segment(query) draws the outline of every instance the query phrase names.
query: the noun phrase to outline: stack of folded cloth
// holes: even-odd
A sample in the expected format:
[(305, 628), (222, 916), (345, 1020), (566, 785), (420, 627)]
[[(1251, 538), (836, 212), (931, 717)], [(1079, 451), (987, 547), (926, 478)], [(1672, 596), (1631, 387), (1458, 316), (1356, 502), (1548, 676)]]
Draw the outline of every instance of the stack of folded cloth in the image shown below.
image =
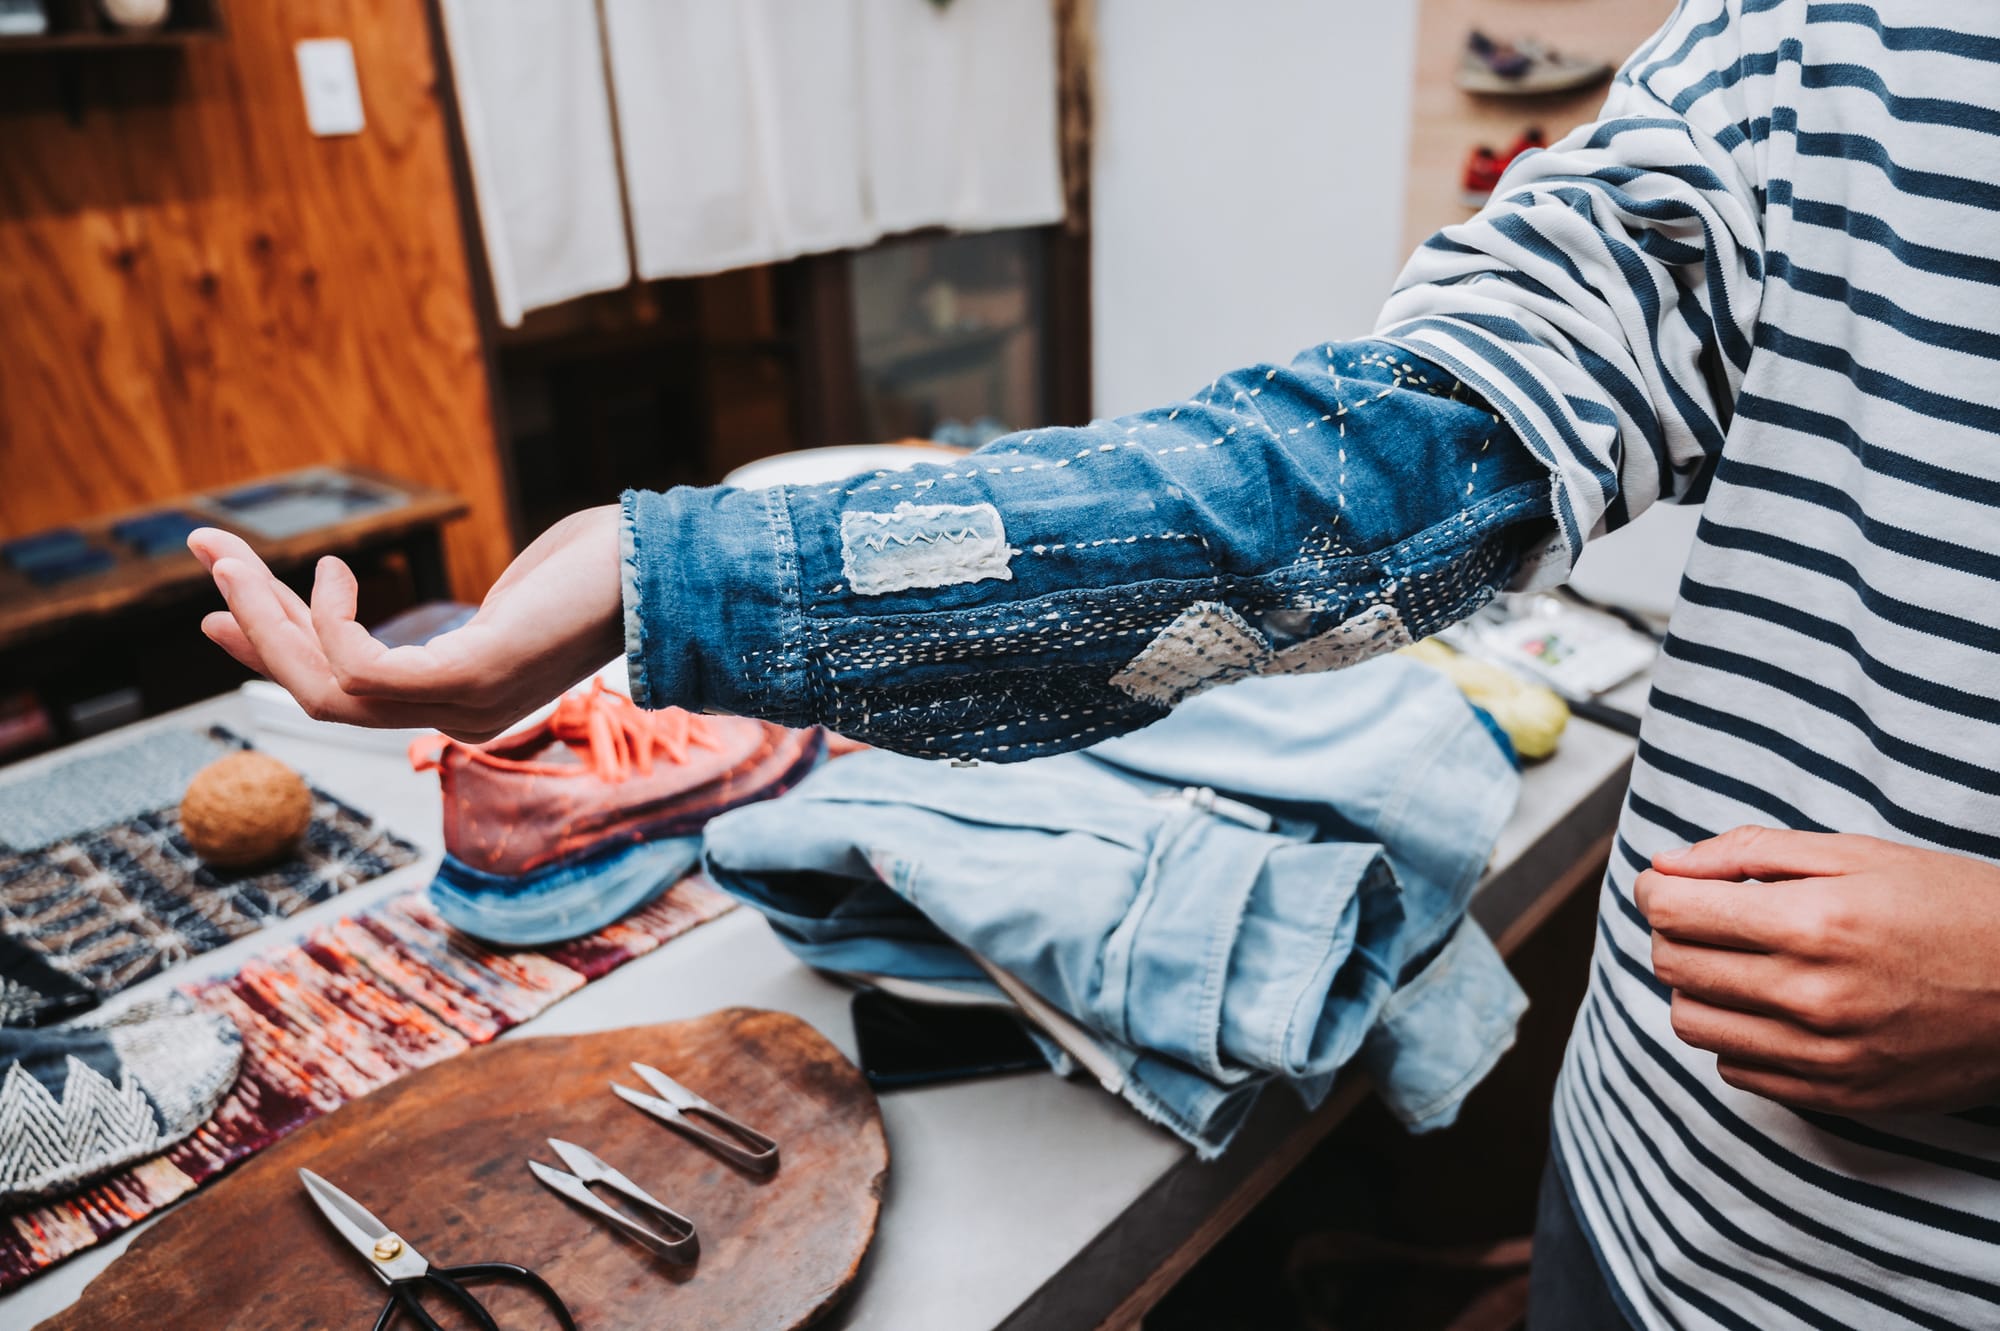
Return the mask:
[(530, 728), (478, 747), (431, 735), (410, 748), (414, 767), (439, 772), (444, 799), (445, 855), (429, 893), (438, 913), (453, 927), (490, 942), (519, 946), (548, 944), (596, 931), (651, 900), (695, 867), (706, 822), (719, 813), (781, 793), (799, 781), (827, 752), (823, 732), (787, 729), (744, 718), (692, 714), (675, 708), (650, 713), (600, 682), (564, 697), (549, 717)]
[(1390, 1108), (1414, 1129), (1442, 1127), (1513, 1039), (1526, 999), (1466, 907), (1521, 785), (1508, 751), (1447, 679), (1397, 656), (1331, 674), (1253, 679), (1194, 698), (1148, 729), (1075, 753), (1017, 764), (956, 767), (871, 750), (827, 766), (783, 799), (716, 819), (704, 848), (709, 879), (767, 915), (783, 942), (812, 965), (872, 982), (993, 994), (988, 965), (1010, 975), (1094, 1046), (1087, 1058), (1063, 1035), (1060, 1046), (1146, 1115), (1213, 1156), (1229, 1142), (1264, 1087), (1280, 1081), (1317, 1105), (1348, 1061), (1359, 1061)]

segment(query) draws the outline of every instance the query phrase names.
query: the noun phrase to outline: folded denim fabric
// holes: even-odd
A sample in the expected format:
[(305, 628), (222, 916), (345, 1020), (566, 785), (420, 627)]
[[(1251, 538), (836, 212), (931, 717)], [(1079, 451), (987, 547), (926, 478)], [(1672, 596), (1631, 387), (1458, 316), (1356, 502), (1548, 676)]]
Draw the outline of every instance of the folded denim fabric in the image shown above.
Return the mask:
[(1154, 727), (1085, 752), (1006, 766), (957, 767), (871, 751), (819, 770), (783, 799), (716, 818), (705, 833), (705, 868), (715, 883), (764, 912), (794, 952), (820, 968), (976, 988), (988, 983), (970, 950), (1010, 973), (1098, 1037), (1124, 1072), (1121, 1094), (1209, 1155), (1224, 1148), (1264, 1085), (1282, 1079), (1317, 1104), (1340, 1067), (1361, 1056), (1389, 1104), (1415, 1127), (1441, 1126), (1511, 1040), (1524, 1000), (1494, 950), (1462, 914), (1519, 787), (1511, 762), (1452, 684), (1409, 661), (1390, 658), (1329, 676), (1256, 678), (1192, 699)]
[(649, 714), (600, 682), (565, 697), (543, 723), (480, 747), (429, 735), (411, 746), (413, 766), (440, 773), (446, 852), (429, 894), (440, 915), (455, 928), (489, 941), (519, 946), (549, 943), (595, 931), (647, 902), (690, 870), (698, 858), (699, 832), (714, 814), (788, 790), (823, 757), (822, 732), (790, 730), (745, 718), (696, 715), (675, 709)]

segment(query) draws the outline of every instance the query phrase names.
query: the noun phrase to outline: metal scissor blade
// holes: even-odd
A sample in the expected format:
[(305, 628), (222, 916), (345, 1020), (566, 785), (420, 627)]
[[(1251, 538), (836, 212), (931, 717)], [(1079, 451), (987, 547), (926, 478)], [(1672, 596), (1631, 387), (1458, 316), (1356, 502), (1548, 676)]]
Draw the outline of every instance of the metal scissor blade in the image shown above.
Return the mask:
[(548, 1143), (572, 1174), (586, 1182), (601, 1181), (622, 1181), (623, 1177), (617, 1170), (585, 1148), (560, 1139), (548, 1138)]
[[(658, 1070), (635, 1062), (629, 1066), (660, 1095), (652, 1097), (612, 1082), (612, 1090), (622, 1098), (751, 1173), (764, 1175), (776, 1172), (780, 1160), (777, 1141), (740, 1122)], [(697, 1115), (719, 1127), (722, 1132), (712, 1131), (697, 1121)]]
[(630, 1187), (629, 1198), (652, 1212), (671, 1232), (663, 1234), (610, 1206), (591, 1192), (582, 1179), (551, 1168), (536, 1160), (528, 1160), (528, 1168), (538, 1180), (576, 1205), (597, 1216), (669, 1259), (684, 1263), (694, 1261), (699, 1251), (699, 1242), (693, 1223), (629, 1184), (618, 1189), (622, 1194)]
[(613, 1092), (630, 1104), (662, 1120), (670, 1121), (679, 1115), (679, 1107), (659, 1098), (614, 1082), (609, 1085)]
[(629, 1066), (655, 1093), (668, 1103), (678, 1108), (685, 1109), (700, 1107), (706, 1108), (711, 1112), (717, 1112), (700, 1097), (656, 1068), (633, 1061)]
[(302, 1168), (297, 1172), (310, 1198), (345, 1241), (369, 1262), (370, 1268), (385, 1282), (423, 1275), (428, 1269), (428, 1262), (381, 1221), (343, 1191), (312, 1171)]

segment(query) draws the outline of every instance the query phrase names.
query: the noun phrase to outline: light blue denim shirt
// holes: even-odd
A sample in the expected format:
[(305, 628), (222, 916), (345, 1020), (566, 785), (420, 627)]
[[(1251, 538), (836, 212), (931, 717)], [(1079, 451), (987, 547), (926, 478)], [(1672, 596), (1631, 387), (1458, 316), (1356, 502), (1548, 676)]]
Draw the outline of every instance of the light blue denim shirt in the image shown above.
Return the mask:
[(797, 725), (817, 724), (894, 751), (1005, 762), (1083, 746), (1151, 723), (1203, 688), (1254, 675), (1303, 673), (1343, 666), (1431, 633), (1475, 609), (1554, 542), (1551, 471), (1454, 377), (1385, 342), (1316, 345), (1292, 361), (1226, 375), (1182, 403), (1126, 418), (1007, 436), (960, 461), (818, 486), (627, 493), (622, 531), (624, 600), (632, 695), (644, 705), (719, 709)]
[(1442, 1126), (1511, 1040), (1525, 1000), (1489, 942), (1463, 912), (1519, 787), (1511, 760), (1448, 681), (1398, 657), (1330, 677), (1257, 679), (1195, 698), (1156, 726), (1085, 752), (1014, 765), (955, 766), (870, 751), (831, 762), (782, 799), (722, 815), (706, 829), (705, 866), (718, 885), (761, 910), (800, 957), (825, 969), (963, 986), (988, 984), (967, 949), (1002, 967), (1100, 1038), (1120, 1064), (1126, 1098), (1210, 1155), (1224, 1147), (1265, 1084), (1282, 1079), (1317, 1104), (1338, 1069), (1359, 1056), (1391, 1107), (1414, 1127)]

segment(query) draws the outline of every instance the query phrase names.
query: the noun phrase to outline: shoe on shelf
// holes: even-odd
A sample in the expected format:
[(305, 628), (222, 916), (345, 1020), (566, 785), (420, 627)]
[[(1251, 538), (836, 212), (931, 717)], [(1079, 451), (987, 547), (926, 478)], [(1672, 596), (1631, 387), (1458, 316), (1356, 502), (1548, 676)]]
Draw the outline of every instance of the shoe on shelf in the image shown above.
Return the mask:
[(1461, 185), (1461, 202), (1470, 209), (1483, 208), (1513, 161), (1525, 152), (1547, 147), (1547, 137), (1539, 127), (1531, 126), (1524, 130), (1508, 148), (1499, 152), (1486, 145), (1477, 145), (1469, 154), (1462, 172)]
[(1488, 145), (1480, 144), (1472, 149), (1462, 170), (1460, 198), (1465, 207), (1475, 210), (1484, 206), (1501, 178), (1506, 164)]
[(1462, 90), (1475, 94), (1501, 96), (1538, 96), (1573, 91), (1601, 82), (1614, 72), (1611, 65), (1598, 59), (1566, 56), (1539, 42), (1525, 39), (1512, 42), (1497, 41), (1476, 30), (1469, 32), (1455, 81)]
[(514, 946), (544, 945), (596, 931), (658, 896), (697, 865), (704, 823), (716, 814), (790, 789), (826, 754), (823, 732), (793, 730), (746, 718), (693, 714), (674, 707), (650, 713), (600, 681), (564, 697), (548, 718), (528, 729), (476, 747), (435, 735), (417, 740), (410, 748), (413, 767), (438, 771), (443, 794), (445, 855), (428, 894), (448, 924), (481, 940)]
[(1529, 151), (1543, 149), (1549, 145), (1544, 131), (1538, 126), (1530, 126), (1524, 130), (1507, 149), (1503, 158), (1505, 166), (1510, 166), (1516, 158)]

